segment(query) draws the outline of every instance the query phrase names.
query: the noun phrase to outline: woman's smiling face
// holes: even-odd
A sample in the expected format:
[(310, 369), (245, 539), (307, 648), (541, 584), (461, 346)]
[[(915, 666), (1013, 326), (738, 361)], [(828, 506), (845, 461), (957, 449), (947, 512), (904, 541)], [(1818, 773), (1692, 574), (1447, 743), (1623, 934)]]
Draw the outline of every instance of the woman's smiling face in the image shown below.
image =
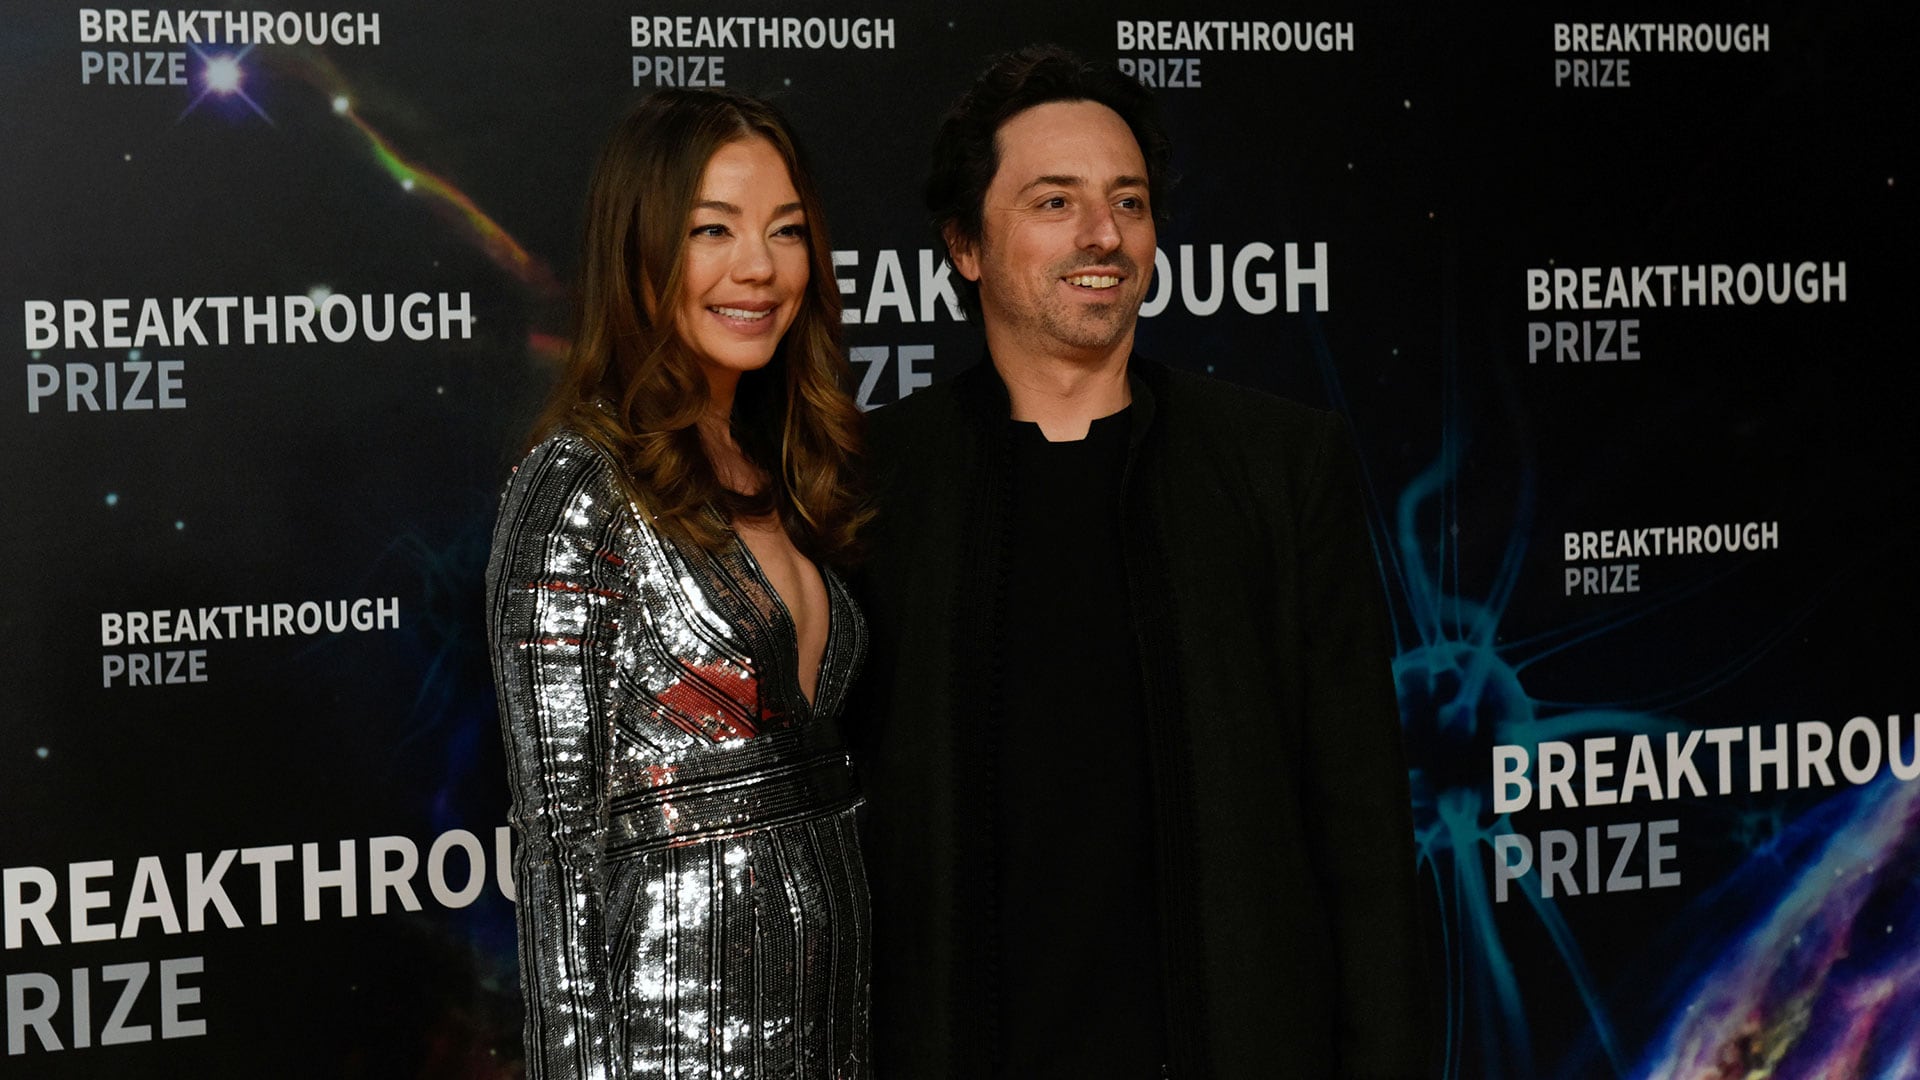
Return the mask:
[(805, 213), (783, 157), (766, 138), (750, 137), (723, 145), (707, 163), (687, 226), (677, 326), (680, 337), (693, 350), (711, 384), (733, 385), (741, 373), (766, 366), (796, 315), (810, 277), (810, 252)]

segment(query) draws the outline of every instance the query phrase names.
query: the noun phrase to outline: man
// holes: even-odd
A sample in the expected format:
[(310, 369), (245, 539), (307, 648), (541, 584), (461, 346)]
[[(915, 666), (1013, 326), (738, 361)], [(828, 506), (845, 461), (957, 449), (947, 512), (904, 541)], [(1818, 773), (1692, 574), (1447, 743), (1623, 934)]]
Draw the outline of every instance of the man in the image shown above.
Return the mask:
[(1335, 417), (1133, 356), (1135, 322), (1155, 263), (1155, 213), (1165, 206), (1169, 149), (1146, 93), (1129, 79), (1039, 46), (998, 60), (948, 114), (936, 144), (928, 200), (990, 360), (871, 417), (881, 501), (863, 581), (875, 646), (854, 736), (870, 805), (865, 823), (876, 927), (873, 997), (876, 1075), (904, 1077), (1292, 1077), (1425, 1075), (1427, 1063), (1409, 814), (1383, 608), (1348, 440)]

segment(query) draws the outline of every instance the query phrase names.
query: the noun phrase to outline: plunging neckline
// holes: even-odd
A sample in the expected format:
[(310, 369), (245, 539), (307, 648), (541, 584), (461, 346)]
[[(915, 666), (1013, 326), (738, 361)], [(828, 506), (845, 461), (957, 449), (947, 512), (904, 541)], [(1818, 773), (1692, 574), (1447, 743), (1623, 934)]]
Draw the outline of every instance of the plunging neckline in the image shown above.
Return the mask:
[(771, 597), (779, 618), (784, 620), (786, 636), (792, 661), (788, 669), (789, 687), (806, 709), (809, 717), (815, 714), (827, 672), (827, 668), (838, 624), (835, 614), (835, 597), (825, 569), (812, 559), (801, 556), (819, 575), (826, 601), (826, 631), (819, 660), (815, 666), (815, 685), (813, 695), (808, 695), (800, 678), (801, 666), (797, 625), (786, 599), (767, 575), (759, 560), (741, 534), (738, 526), (728, 522), (732, 541), (755, 580)]

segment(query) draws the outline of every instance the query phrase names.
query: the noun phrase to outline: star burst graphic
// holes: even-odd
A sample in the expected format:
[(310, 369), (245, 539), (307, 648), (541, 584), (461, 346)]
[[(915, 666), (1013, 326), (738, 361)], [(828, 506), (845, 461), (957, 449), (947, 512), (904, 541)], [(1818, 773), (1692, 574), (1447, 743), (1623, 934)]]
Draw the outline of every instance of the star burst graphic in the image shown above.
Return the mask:
[(198, 47), (189, 46), (200, 63), (199, 82), (201, 88), (175, 121), (183, 120), (210, 99), (238, 101), (271, 126), (274, 122), (264, 109), (245, 89), (246, 71), (241, 64), (255, 46), (249, 45), (234, 53), (218, 53), (210, 56)]

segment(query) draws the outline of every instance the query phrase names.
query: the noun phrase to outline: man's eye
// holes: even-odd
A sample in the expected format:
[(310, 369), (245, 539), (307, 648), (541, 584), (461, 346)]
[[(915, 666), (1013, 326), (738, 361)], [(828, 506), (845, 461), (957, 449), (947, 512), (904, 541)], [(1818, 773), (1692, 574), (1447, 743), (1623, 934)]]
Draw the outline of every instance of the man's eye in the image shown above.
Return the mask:
[(1062, 209), (1067, 205), (1067, 201), (1064, 196), (1057, 195), (1046, 198), (1041, 204), (1044, 208), (1053, 209)]

